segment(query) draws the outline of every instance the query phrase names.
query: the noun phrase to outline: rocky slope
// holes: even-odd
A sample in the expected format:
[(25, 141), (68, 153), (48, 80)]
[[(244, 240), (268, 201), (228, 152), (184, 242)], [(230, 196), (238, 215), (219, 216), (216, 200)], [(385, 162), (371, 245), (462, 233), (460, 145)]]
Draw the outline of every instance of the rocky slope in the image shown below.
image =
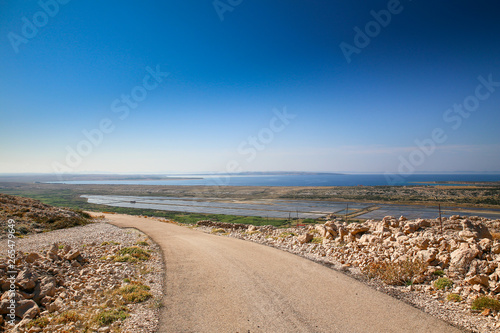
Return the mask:
[(86, 224), (90, 222), (90, 216), (83, 212), (60, 208), (44, 204), (37, 200), (22, 197), (3, 194), (0, 193), (0, 239), (5, 238), (6, 234), (5, 228), (9, 219), (14, 219), (16, 223), (16, 235), (22, 235), (77, 226)]
[[(105, 223), (94, 223), (89, 225), (28, 236), (23, 239), (17, 239), (16, 249), (18, 253), (15, 266), (14, 273), (9, 272), (8, 259), (0, 259), (0, 286), (2, 293), (0, 299), (0, 331), (23, 332), (154, 332), (157, 328), (159, 318), (158, 310), (161, 305), (163, 273), (163, 264), (159, 248), (144, 235), (135, 230), (123, 230)], [(10, 307), (11, 298), (16, 301), (14, 323), (9, 323), (12, 317)], [(0, 241), (1, 248), (5, 248), (5, 241)]]
[(223, 224), (217, 222), (205, 221), (198, 222), (198, 227), (212, 233), (246, 239), (286, 250), (343, 270), (379, 289), (383, 290), (458, 326), (477, 332), (490, 332), (500, 330), (500, 303), (499, 299), (500, 287), (500, 234), (497, 233), (500, 227), (500, 220), (490, 220), (482, 218), (453, 216), (448, 219), (443, 219), (442, 228), (439, 220), (408, 220), (403, 217), (398, 218), (387, 216), (381, 221), (368, 221), (362, 224), (354, 223), (348, 224), (337, 221), (329, 221), (323, 224), (301, 228), (278, 229), (268, 225), (261, 227)]

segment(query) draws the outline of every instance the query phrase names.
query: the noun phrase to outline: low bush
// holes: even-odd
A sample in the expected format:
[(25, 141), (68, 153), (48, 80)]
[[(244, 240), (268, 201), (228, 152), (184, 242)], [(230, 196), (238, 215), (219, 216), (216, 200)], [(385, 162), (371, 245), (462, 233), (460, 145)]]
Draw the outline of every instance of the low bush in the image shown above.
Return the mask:
[(496, 299), (485, 296), (483, 296), (476, 299), (472, 302), (471, 309), (474, 310), (481, 310), (488, 309), (498, 311), (500, 310), (500, 302)]
[(451, 287), (453, 284), (453, 283), (449, 278), (443, 277), (433, 282), (435, 283), (433, 284), (436, 289), (441, 290)]
[(362, 272), (369, 278), (375, 278), (380, 280), (389, 285), (407, 285), (413, 283), (413, 281), (422, 276), (426, 269), (425, 263), (419, 259), (412, 260), (408, 259), (404, 261), (394, 262), (395, 261), (387, 262), (383, 262), (371, 263), (362, 269)]

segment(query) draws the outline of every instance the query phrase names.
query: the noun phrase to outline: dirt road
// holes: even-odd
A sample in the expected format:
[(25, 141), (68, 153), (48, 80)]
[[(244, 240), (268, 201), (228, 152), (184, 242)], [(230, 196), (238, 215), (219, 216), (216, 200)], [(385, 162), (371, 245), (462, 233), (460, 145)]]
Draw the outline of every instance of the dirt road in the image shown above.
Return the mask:
[(113, 224), (122, 227), (135, 227), (149, 235), (163, 250), (166, 262), (166, 287), (161, 318), (161, 332), (371, 332), (460, 332), (449, 325), (406, 304), (374, 290), (345, 275), (305, 259), (280, 250), (241, 240), (207, 234), (180, 226), (132, 216), (111, 214), (106, 216)]

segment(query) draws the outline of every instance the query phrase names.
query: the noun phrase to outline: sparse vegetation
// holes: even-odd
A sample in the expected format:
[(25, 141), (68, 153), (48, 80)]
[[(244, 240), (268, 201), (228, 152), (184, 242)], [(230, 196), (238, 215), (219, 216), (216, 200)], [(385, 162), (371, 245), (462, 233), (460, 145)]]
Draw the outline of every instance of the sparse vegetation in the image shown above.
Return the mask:
[(32, 328), (33, 327), (45, 328), (50, 322), (48, 318), (46, 317), (39, 317), (29, 322), (26, 326), (28, 330)]
[(102, 243), (101, 242), (101, 246), (112, 245), (120, 245), (120, 243), (113, 241), (106, 241)]
[(313, 239), (309, 242), (318, 244), (322, 243), (323, 239), (323, 237), (313, 237)]
[(104, 310), (100, 312), (96, 315), (95, 321), (101, 326), (107, 326), (118, 320), (125, 320), (129, 315), (126, 307), (119, 307), (121, 308), (117, 308), (109, 310)]
[(133, 247), (127, 247), (119, 250), (114, 258), (114, 261), (119, 262), (135, 262), (139, 260), (146, 260), (150, 258), (150, 254), (147, 251), (140, 247), (136, 246), (131, 246)]
[(67, 324), (71, 322), (74, 322), (72, 323), (83, 321), (84, 317), (76, 311), (74, 310), (70, 310), (61, 313), (51, 321), (57, 324)]
[(451, 293), (447, 295), (447, 301), (452, 302), (458, 302), (462, 301), (462, 297), (458, 294), (454, 293)]
[(414, 281), (417, 278), (421, 276), (425, 272), (426, 266), (421, 260), (417, 259), (413, 260), (408, 259), (400, 262), (384, 262), (372, 263), (362, 269), (363, 273), (369, 278), (376, 278), (381, 280), (385, 283), (391, 285), (404, 285)]
[(436, 276), (440, 276), (440, 277), (444, 275), (444, 271), (439, 269), (437, 270), (435, 270), (432, 274)]
[(123, 297), (124, 301), (127, 303), (138, 303), (143, 302), (147, 300), (153, 296), (149, 291), (151, 289), (147, 286), (139, 282), (131, 282), (131, 283), (120, 288), (118, 291)]
[(211, 230), (211, 233), (214, 234), (221, 233), (225, 233), (226, 231), (224, 229), (220, 228), (215, 228)]
[(284, 238), (292, 236), (298, 236), (295, 233), (291, 232), (282, 232), (279, 236), (279, 237)]

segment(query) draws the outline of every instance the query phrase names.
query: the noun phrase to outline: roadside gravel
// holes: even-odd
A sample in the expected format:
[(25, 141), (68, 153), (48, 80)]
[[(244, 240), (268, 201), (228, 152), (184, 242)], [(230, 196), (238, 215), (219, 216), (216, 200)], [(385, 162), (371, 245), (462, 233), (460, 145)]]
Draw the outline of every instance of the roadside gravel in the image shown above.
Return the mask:
[[(104, 281), (122, 281), (126, 278), (135, 281), (139, 281), (150, 288), (149, 292), (154, 296), (145, 302), (134, 304), (128, 304), (129, 317), (108, 327), (100, 327), (97, 332), (134, 332), (149, 333), (158, 331), (159, 313), (163, 292), (164, 274), (165, 268), (160, 248), (146, 235), (136, 229), (130, 228), (122, 229), (97, 219), (97, 222), (84, 226), (31, 235), (16, 239), (16, 250), (19, 256), (28, 253), (39, 253), (44, 259), (49, 248), (55, 243), (61, 248), (68, 245), (73, 249), (79, 251), (89, 267), (81, 270), (88, 274), (81, 279), (101, 281), (102, 289)], [(148, 242), (147, 248), (151, 255), (149, 260), (134, 263), (124, 262), (116, 262), (102, 259), (103, 254), (111, 253), (125, 247), (135, 246), (139, 240)], [(86, 293), (82, 298), (95, 299), (95, 301), (87, 302), (81, 304), (77, 303), (79, 307), (74, 309), (84, 314), (83, 306), (94, 306), (100, 302), (99, 298), (87, 289), (80, 289)], [(72, 290), (71, 281), (66, 281), (63, 286), (58, 288), (54, 299), (62, 293), (70, 294), (78, 290)], [(50, 313), (42, 307), (40, 316), (45, 316), (49, 318), (55, 314)], [(97, 276), (97, 266), (108, 275), (111, 274), (116, 276)], [(20, 327), (17, 332), (42, 332), (37, 330), (31, 330)], [(6, 240), (1, 240), (0, 248), (6, 249)], [(56, 331), (64, 331), (68, 327), (58, 327)], [(44, 332), (53, 331), (48, 328)], [(5, 256), (1, 253), (0, 258)]]

